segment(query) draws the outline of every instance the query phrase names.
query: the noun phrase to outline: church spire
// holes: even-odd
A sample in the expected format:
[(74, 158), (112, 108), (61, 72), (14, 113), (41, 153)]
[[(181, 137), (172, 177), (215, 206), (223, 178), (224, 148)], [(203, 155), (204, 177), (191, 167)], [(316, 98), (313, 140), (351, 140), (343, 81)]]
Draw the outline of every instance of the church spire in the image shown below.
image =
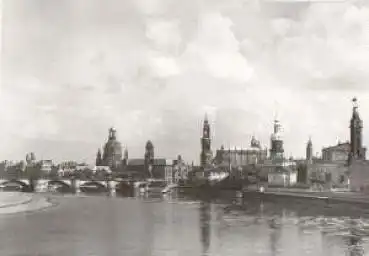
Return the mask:
[(124, 159), (128, 160), (128, 148), (126, 147), (124, 151)]
[(203, 168), (204, 168), (209, 165), (212, 159), (211, 142), (210, 131), (210, 127), (207, 115), (206, 113), (205, 116), (203, 126), (203, 132), (201, 140), (201, 148), (200, 163)]
[(145, 147), (144, 161), (145, 163), (145, 171), (149, 176), (149, 177), (153, 178), (153, 174), (154, 160), (154, 146), (151, 140), (148, 140)]
[(312, 143), (311, 136), (309, 136), (309, 139), (307, 143), (306, 150), (306, 160), (311, 161), (313, 156), (313, 147)]
[(203, 128), (203, 138), (209, 138), (210, 140), (210, 127), (207, 114), (205, 114)]
[(274, 128), (273, 132), (271, 136), (271, 141), (270, 158), (273, 159), (284, 159), (284, 155), (283, 140), (281, 134), (281, 126), (278, 120), (275, 119), (274, 122)]
[(96, 166), (101, 166), (102, 162), (102, 156), (100, 148), (99, 147), (96, 158), (96, 163), (95, 161)]
[(358, 111), (358, 102), (356, 97), (355, 96), (352, 100), (353, 105), (352, 116), (350, 122), (350, 144), (351, 148), (350, 153), (350, 158), (357, 159), (365, 159), (365, 154), (366, 149), (362, 147), (362, 135), (363, 123), (361, 119), (360, 118)]

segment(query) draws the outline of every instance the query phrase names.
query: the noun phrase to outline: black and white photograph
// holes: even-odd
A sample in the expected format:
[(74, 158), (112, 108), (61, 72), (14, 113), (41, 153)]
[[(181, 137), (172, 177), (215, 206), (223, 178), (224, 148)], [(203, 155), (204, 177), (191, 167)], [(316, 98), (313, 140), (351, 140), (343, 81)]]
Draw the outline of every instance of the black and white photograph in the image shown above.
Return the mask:
[(1, 55), (0, 84), (0, 256), (310, 256), (369, 256), (369, 157), (367, 151), (369, 144), (369, 0), (0, 0)]

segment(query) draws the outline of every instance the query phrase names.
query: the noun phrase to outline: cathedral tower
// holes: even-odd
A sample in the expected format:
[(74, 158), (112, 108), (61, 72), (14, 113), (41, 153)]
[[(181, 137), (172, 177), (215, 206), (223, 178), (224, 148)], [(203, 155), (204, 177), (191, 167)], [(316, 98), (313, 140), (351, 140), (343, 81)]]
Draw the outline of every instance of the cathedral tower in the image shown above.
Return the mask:
[(206, 114), (205, 117), (203, 127), (203, 132), (201, 140), (201, 147), (200, 164), (202, 168), (205, 168), (211, 164), (212, 158), (211, 144), (210, 131), (210, 127), (207, 116)]
[(125, 148), (124, 152), (124, 156), (123, 163), (124, 165), (128, 165), (128, 148)]
[(102, 164), (102, 156), (101, 151), (99, 148), (96, 156), (96, 163), (95, 161), (96, 166), (101, 166)]
[(152, 172), (153, 167), (154, 163), (154, 148), (153, 144), (150, 140), (148, 141), (147, 142), (145, 148), (144, 161), (145, 161), (144, 165), (145, 163), (144, 169), (145, 167), (145, 172), (150, 176), (148, 177), (153, 177)]
[(281, 133), (281, 126), (278, 120), (275, 120), (274, 123), (274, 131), (271, 136), (271, 141), (270, 158), (273, 160), (280, 159), (280, 160), (284, 159), (284, 154), (283, 141)]
[(352, 117), (350, 121), (350, 160), (355, 159), (359, 159), (364, 160), (366, 157), (366, 148), (363, 147), (362, 142), (362, 135), (363, 123), (359, 116), (358, 109), (357, 99), (353, 97), (352, 103), (353, 101), (353, 106)]
[(313, 149), (311, 137), (310, 137), (307, 143), (306, 150), (306, 160), (311, 162), (312, 161), (313, 153)]

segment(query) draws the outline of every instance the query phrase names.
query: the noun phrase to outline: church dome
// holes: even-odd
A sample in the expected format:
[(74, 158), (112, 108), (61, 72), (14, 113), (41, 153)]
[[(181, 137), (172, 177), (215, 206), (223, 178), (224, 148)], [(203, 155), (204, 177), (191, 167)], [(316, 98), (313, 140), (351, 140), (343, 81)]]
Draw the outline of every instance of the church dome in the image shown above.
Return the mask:
[(149, 140), (148, 142), (147, 140), (146, 147), (144, 147), (148, 150), (152, 150), (154, 148), (153, 143)]
[(112, 152), (122, 152), (122, 150), (121, 143), (119, 141), (115, 140), (109, 140), (105, 145), (105, 150)]
[(105, 143), (103, 155), (103, 164), (111, 167), (119, 165), (120, 162), (122, 158), (122, 148), (121, 144), (116, 138), (116, 131), (114, 128), (110, 128), (112, 129), (109, 129), (109, 134), (108, 141)]
[(251, 146), (252, 148), (259, 147), (260, 147), (260, 143), (253, 135), (251, 141)]

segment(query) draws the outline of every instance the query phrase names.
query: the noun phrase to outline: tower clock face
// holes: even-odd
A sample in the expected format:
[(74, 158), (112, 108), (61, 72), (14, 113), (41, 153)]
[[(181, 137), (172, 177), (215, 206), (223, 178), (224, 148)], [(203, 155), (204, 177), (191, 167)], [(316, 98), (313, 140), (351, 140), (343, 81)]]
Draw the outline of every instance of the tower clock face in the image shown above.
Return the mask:
[(205, 129), (204, 134), (205, 137), (206, 135), (207, 137), (208, 133)]

